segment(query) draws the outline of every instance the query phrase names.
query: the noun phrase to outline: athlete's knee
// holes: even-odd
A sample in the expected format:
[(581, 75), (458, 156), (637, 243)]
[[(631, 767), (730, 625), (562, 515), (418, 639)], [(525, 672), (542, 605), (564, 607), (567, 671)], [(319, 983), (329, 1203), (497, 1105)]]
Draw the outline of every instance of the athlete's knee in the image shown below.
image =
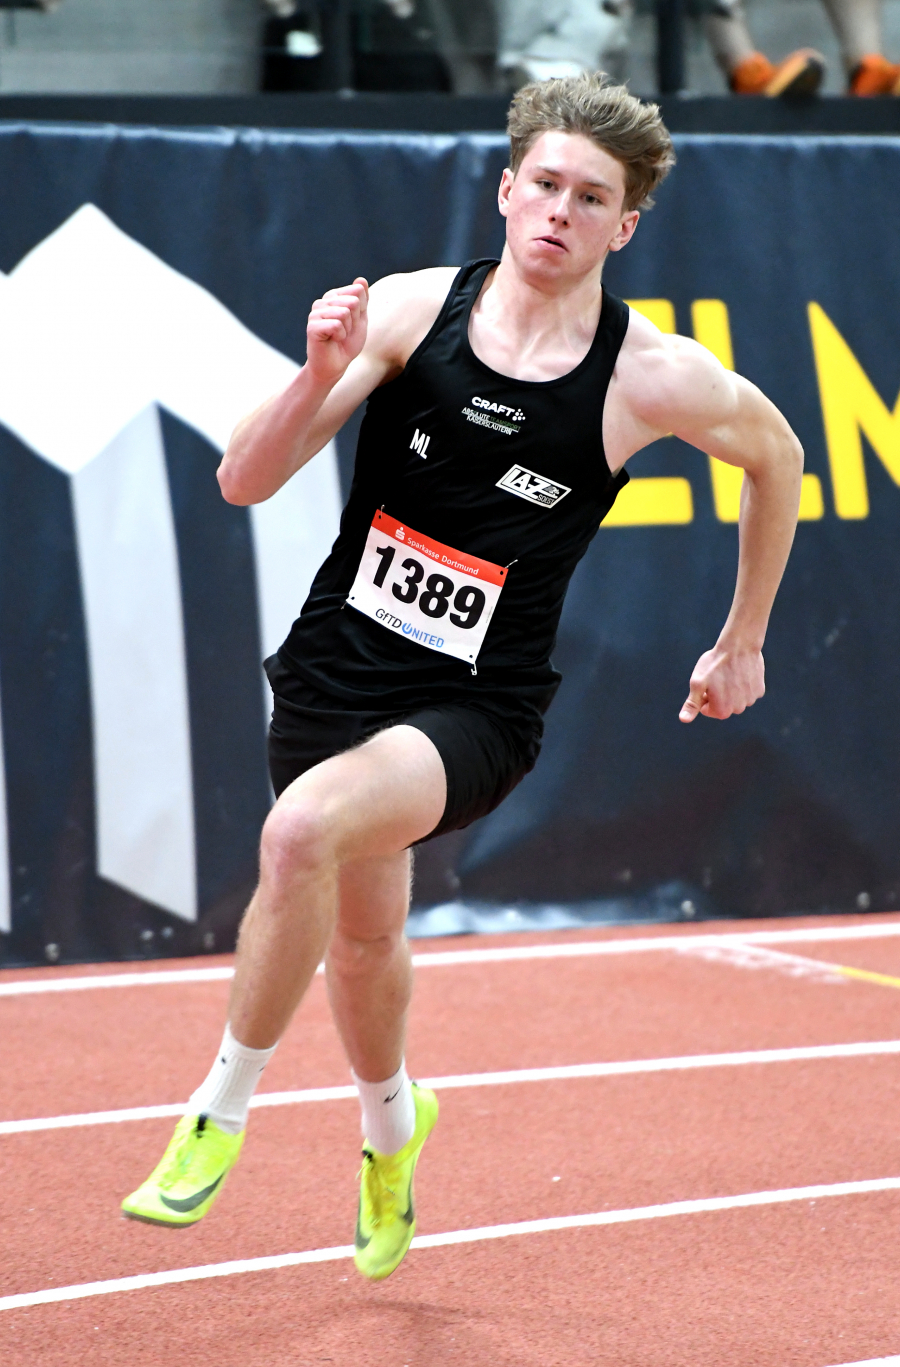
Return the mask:
[(365, 928), (344, 926), (339, 920), (330, 943), (328, 954), (330, 968), (343, 978), (366, 975), (377, 971), (392, 961), (398, 953), (405, 952), (405, 937), (402, 927), (387, 931), (380, 929), (367, 932)]
[(317, 806), (303, 802), (277, 803), (264, 823), (261, 844), (261, 870), (264, 877), (272, 877), (280, 881), (289, 881), (300, 875), (320, 870), (334, 861), (334, 834), (330, 824)]

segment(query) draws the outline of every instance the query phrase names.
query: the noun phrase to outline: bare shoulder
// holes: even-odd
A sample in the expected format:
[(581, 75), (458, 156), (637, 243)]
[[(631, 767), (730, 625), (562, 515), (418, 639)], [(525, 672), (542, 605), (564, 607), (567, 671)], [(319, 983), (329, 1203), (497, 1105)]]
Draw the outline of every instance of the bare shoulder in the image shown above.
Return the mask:
[(369, 292), (369, 345), (402, 366), (427, 334), (439, 313), (457, 272), (456, 267), (435, 267), (412, 272), (391, 274), (373, 283)]
[(632, 309), (627, 333), (616, 364), (615, 376), (619, 400), (642, 422), (655, 429), (671, 431), (680, 416), (690, 411), (699, 412), (729, 407), (735, 401), (735, 378), (707, 348), (688, 338), (675, 334), (663, 334), (653, 323)]
[(383, 309), (406, 308), (419, 302), (428, 305), (433, 302), (440, 308), (458, 271), (456, 265), (433, 265), (422, 271), (404, 271), (384, 276), (369, 288), (369, 299)]
[(603, 421), (604, 444), (611, 469), (617, 470), (635, 453), (659, 438), (673, 433), (706, 450), (709, 430), (733, 419), (740, 405), (742, 389), (753, 388), (723, 366), (711, 352), (691, 339), (662, 332), (639, 312), (631, 309), (627, 333), (620, 350), (608, 392)]

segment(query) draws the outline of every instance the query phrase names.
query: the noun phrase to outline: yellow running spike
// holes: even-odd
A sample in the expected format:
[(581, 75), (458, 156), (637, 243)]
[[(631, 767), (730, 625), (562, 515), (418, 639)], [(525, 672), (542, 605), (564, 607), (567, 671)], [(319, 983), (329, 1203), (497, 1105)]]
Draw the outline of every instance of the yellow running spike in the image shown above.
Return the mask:
[(122, 1202), (122, 1209), (126, 1217), (147, 1222), (179, 1227), (195, 1223), (204, 1216), (223, 1187), (226, 1176), (237, 1160), (244, 1140), (245, 1130), (235, 1136), (224, 1132), (204, 1115), (187, 1115), (180, 1120), (162, 1159), (146, 1181)]
[(438, 1103), (434, 1092), (412, 1082), (417, 1122), (414, 1132), (408, 1143), (395, 1155), (382, 1155), (366, 1143), (364, 1147), (360, 1198), (355, 1240), (355, 1265), (362, 1275), (372, 1280), (382, 1280), (394, 1271), (406, 1254), (416, 1229), (413, 1188), (414, 1172), (421, 1150), (437, 1119)]

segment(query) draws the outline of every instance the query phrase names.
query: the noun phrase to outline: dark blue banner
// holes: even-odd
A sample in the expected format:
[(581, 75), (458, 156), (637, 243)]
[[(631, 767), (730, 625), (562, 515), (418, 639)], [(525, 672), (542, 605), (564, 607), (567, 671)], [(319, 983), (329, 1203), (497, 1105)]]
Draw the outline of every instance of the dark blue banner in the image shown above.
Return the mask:
[[(500, 253), (503, 227), (494, 203), (506, 147), (499, 137), (156, 130), (0, 125), (0, 446), (0, 695), (5, 783), (0, 823), (0, 939), (5, 963), (186, 954), (229, 948), (255, 875), (257, 836), (270, 799), (263, 752), (267, 699), (259, 661), (283, 638), (333, 534), (352, 462), (355, 422), (271, 503), (248, 511), (220, 500), (214, 470), (235, 419), (289, 380), (303, 360), (306, 312), (315, 295), (346, 280)], [(573, 578), (555, 657), (564, 677), (537, 768), (491, 818), (422, 848), (415, 891), (419, 931), (571, 920), (896, 908), (900, 885), (897, 698), (900, 476), (900, 291), (895, 242), (900, 213), (900, 139), (680, 137), (678, 166), (628, 248), (609, 262), (607, 284), (666, 329), (693, 335), (761, 387), (786, 413), (808, 452), (801, 521), (767, 644), (768, 696), (742, 718), (684, 726), (676, 719), (696, 657), (715, 641), (734, 588), (737, 488), (733, 473), (671, 438), (633, 459), (631, 482)]]

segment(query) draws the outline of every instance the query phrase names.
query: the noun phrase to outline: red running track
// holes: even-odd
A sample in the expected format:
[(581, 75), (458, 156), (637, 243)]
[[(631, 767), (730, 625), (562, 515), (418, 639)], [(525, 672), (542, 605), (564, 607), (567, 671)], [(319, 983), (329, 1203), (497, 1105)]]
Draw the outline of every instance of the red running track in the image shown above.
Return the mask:
[[(900, 1190), (888, 1189), (415, 1249), (388, 1283), (364, 1284), (347, 1258), (7, 1309), (0, 1298), (0, 1362), (46, 1364), (207, 1362), (218, 1367), (437, 1367), (832, 1367), (900, 1354), (900, 1279), (896, 1273)], [(420, 1235), (460, 1231), (501, 1224), (900, 1177), (900, 1057), (867, 1055), (442, 1090), (441, 1120), (420, 1164), (417, 1188)], [(900, 1039), (900, 934), (900, 918), (869, 917), (485, 938), (420, 943), (417, 953), (675, 937), (685, 948), (711, 934), (882, 925), (885, 938), (777, 944), (774, 953), (735, 954), (733, 938), (711, 958), (675, 949), (427, 967), (419, 971), (408, 1062), (420, 1077)], [(143, 1274), (348, 1245), (353, 1240), (359, 1143), (357, 1106), (352, 1098), (255, 1109), (245, 1153), (211, 1216), (190, 1231), (166, 1231), (121, 1220), (117, 1203), (153, 1166), (173, 1126), (167, 1118), (0, 1135), (3, 1247), (1, 1298)], [(183, 982), (0, 997), (0, 1029), (5, 1065), (4, 1118), (20, 1119), (178, 1103), (194, 1088), (220, 1038), (228, 982)], [(319, 977), (265, 1076), (265, 1092), (344, 1085), (348, 1080)], [(208, 960), (0, 974), (0, 991), (13, 982), (228, 964)], [(897, 978), (897, 986), (828, 974), (820, 965), (835, 962)]]

